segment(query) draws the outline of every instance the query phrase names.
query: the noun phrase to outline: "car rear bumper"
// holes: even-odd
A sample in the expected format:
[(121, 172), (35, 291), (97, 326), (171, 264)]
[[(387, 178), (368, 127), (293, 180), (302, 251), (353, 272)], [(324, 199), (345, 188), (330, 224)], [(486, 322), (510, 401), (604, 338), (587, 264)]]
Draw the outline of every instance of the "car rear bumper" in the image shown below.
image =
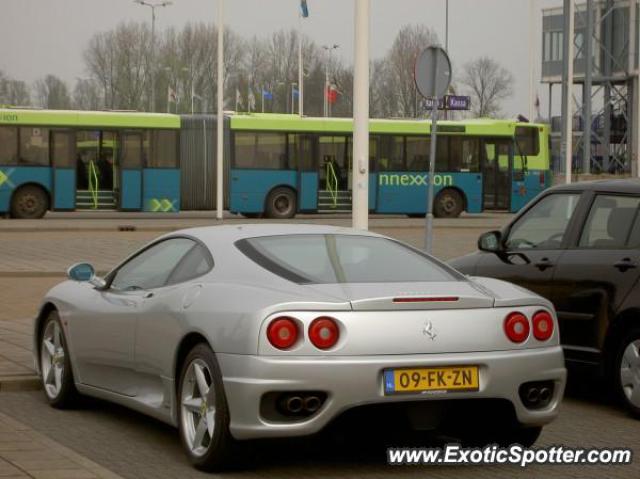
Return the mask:
[[(566, 382), (566, 373), (561, 346), (525, 350), (469, 353), (368, 356), (283, 357), (225, 354), (217, 354), (222, 371), (226, 395), (230, 410), (230, 431), (236, 439), (296, 436), (316, 433), (344, 411), (361, 405), (453, 399), (473, 399), (486, 398), (507, 400), (512, 404), (518, 422), (524, 426), (539, 426), (550, 422), (556, 417)], [(383, 371), (390, 368), (452, 366), (458, 365), (479, 365), (479, 391), (438, 394), (418, 394), (384, 395)], [(309, 418), (274, 420), (265, 417), (261, 410), (261, 402), (265, 394), (289, 391), (325, 391), (328, 397), (319, 411)], [(518, 391), (521, 384), (532, 381), (554, 381), (553, 396), (547, 407), (535, 410), (525, 408)]]

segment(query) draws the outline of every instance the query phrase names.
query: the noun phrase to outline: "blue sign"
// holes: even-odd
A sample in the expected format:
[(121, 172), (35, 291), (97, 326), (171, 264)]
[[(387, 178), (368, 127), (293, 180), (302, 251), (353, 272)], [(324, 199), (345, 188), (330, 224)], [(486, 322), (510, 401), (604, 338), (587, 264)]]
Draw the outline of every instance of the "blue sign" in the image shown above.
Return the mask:
[(303, 18), (308, 18), (309, 16), (309, 12), (307, 2), (307, 0), (301, 0), (300, 6), (301, 14)]
[[(456, 110), (460, 111), (469, 110), (471, 102), (469, 96), (447, 95), (443, 98), (438, 98), (438, 110)], [(424, 105), (428, 110), (432, 109), (434, 98), (424, 98)]]

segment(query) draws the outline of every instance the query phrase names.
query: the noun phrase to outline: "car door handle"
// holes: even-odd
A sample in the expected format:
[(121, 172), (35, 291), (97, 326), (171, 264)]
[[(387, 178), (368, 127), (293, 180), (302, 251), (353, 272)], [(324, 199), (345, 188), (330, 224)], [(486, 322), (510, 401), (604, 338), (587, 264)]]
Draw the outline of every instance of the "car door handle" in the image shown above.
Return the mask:
[(629, 269), (634, 269), (638, 267), (637, 263), (633, 262), (630, 258), (625, 258), (620, 261), (616, 262), (613, 266), (622, 272), (624, 272), (628, 270)]
[(547, 258), (542, 258), (542, 259), (534, 263), (534, 266), (540, 270), (543, 271), (548, 268), (550, 268), (554, 266), (554, 264)]
[(154, 293), (153, 292), (149, 292), (147, 293), (142, 297), (145, 299), (153, 298), (154, 297)]

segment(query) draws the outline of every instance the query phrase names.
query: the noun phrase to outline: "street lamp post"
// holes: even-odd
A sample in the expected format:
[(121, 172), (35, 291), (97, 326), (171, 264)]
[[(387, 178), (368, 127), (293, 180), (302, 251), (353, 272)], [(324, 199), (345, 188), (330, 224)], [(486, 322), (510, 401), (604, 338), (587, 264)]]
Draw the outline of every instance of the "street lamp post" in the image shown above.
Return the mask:
[(328, 93), (330, 84), (330, 67), (332, 56), (333, 51), (339, 48), (339, 44), (334, 44), (330, 46), (326, 45), (322, 47), (325, 51), (327, 53), (327, 57), (325, 69), (325, 83), (323, 95), (324, 101), (324, 117), (330, 116), (329, 103)]
[(224, 80), (224, 0), (218, 0), (218, 27), (217, 72), (217, 116), (216, 120), (217, 132), (217, 139), (216, 144), (217, 148), (216, 161), (216, 216), (217, 220), (222, 221), (223, 217), (223, 203), (224, 199), (223, 190), (223, 178), (224, 170), (223, 165), (224, 143), (223, 132), (224, 100), (223, 96), (224, 92), (223, 84)]
[(134, 3), (151, 8), (152, 15), (151, 42), (150, 60), (151, 68), (151, 111), (155, 111), (155, 63), (154, 65), (155, 57), (155, 30), (156, 12), (156, 8), (166, 7), (172, 4), (172, 1), (151, 2), (144, 0), (134, 0)]

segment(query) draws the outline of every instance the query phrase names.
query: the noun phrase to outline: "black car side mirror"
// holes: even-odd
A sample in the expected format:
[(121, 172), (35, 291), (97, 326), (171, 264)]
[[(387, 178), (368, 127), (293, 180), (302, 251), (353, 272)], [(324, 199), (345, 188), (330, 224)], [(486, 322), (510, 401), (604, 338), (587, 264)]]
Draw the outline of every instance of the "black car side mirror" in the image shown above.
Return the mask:
[(480, 236), (478, 240), (478, 249), (483, 252), (498, 253), (503, 252), (502, 237), (502, 233), (496, 230), (485, 233)]

